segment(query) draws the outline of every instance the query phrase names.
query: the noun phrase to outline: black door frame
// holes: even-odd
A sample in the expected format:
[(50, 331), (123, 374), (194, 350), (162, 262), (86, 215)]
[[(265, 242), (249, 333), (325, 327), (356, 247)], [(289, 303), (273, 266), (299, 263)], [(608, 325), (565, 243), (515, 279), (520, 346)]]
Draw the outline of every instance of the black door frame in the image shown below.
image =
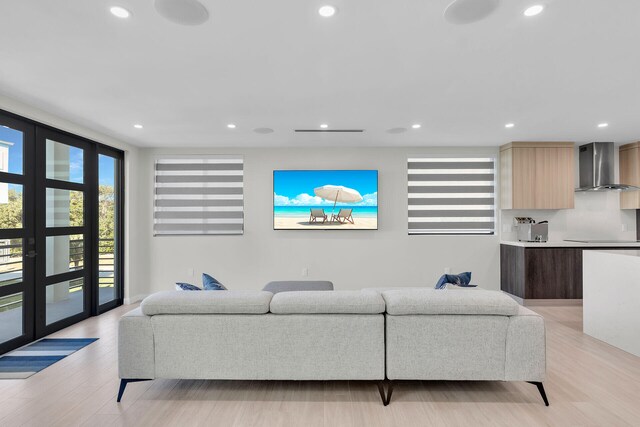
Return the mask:
[[(4, 353), (90, 317), (100, 314), (123, 304), (124, 278), (124, 152), (117, 149), (0, 109), (0, 117), (7, 126), (23, 132), (23, 180), (12, 174), (0, 172), (0, 180), (23, 185), (23, 230), (0, 230), (0, 238), (23, 238), (23, 255), (32, 249), (39, 254), (45, 254), (47, 236), (73, 234), (82, 234), (91, 245), (84, 245), (84, 263), (83, 274), (69, 272), (46, 277), (46, 256), (23, 257), (23, 283), (0, 287), (0, 296), (23, 291), (23, 336), (0, 344), (0, 354)], [(115, 190), (119, 196), (116, 208), (115, 245), (114, 271), (115, 299), (99, 306), (98, 293), (99, 274), (98, 265), (98, 153), (116, 158)], [(46, 285), (78, 277), (84, 277), (84, 311), (46, 326)], [(83, 227), (46, 227), (46, 187), (83, 191), (85, 195), (83, 203)], [(46, 178), (46, 138), (85, 150), (83, 160), (84, 176), (82, 184)], [(35, 246), (29, 247), (30, 238), (34, 238)]]
[[(95, 210), (91, 208), (93, 204), (93, 194), (97, 191), (92, 191), (96, 169), (93, 158), (94, 145), (75, 137), (52, 130), (36, 127), (36, 190), (35, 194), (36, 202), (36, 227), (35, 231), (36, 251), (41, 256), (36, 256), (35, 299), (36, 327), (36, 337), (42, 337), (85, 319), (91, 315), (91, 303), (93, 299), (93, 251), (86, 250), (89, 246), (84, 242), (93, 242), (93, 230), (92, 223), (96, 221)], [(83, 268), (79, 270), (57, 274), (47, 277), (46, 270), (46, 237), (67, 235), (83, 234)], [(79, 313), (47, 325), (46, 320), (46, 289), (48, 285), (79, 278), (83, 278), (83, 310)], [(53, 179), (46, 177), (46, 140), (50, 140), (83, 150), (83, 184)], [(61, 226), (47, 227), (46, 220), (46, 188), (74, 191), (79, 191), (83, 193), (83, 221), (82, 226)]]
[[(92, 315), (98, 315), (123, 304), (124, 296), (124, 288), (123, 284), (124, 276), (124, 177), (124, 152), (102, 144), (98, 144), (96, 157), (99, 163), (99, 155), (103, 155), (111, 157), (116, 160), (116, 171), (114, 175), (114, 190), (117, 202), (115, 215), (114, 238), (114, 276), (115, 298), (111, 301), (105, 303), (101, 305), (99, 303), (99, 221), (94, 221), (94, 267), (97, 274), (94, 275), (95, 285), (92, 287), (97, 291), (98, 295), (93, 299), (92, 311)], [(95, 217), (99, 220), (98, 208), (98, 203), (99, 191), (95, 191), (95, 201), (91, 204), (96, 210)], [(99, 167), (96, 167), (96, 188), (99, 186)]]
[(32, 167), (35, 157), (35, 125), (16, 118), (0, 110), (0, 118), (5, 126), (23, 132), (23, 162), (22, 175), (0, 172), (0, 179), (4, 182), (23, 186), (22, 199), (23, 229), (0, 229), (0, 239), (22, 238), (22, 283), (14, 284), (0, 287), (0, 297), (22, 292), (23, 297), (22, 302), (22, 335), (0, 344), (0, 354), (21, 346), (35, 339), (34, 287), (32, 285), (35, 279), (35, 257), (26, 256), (31, 251), (35, 251), (35, 230), (35, 219), (33, 213), (35, 209), (33, 197), (26, 197), (27, 194), (32, 194), (35, 186), (35, 178)]

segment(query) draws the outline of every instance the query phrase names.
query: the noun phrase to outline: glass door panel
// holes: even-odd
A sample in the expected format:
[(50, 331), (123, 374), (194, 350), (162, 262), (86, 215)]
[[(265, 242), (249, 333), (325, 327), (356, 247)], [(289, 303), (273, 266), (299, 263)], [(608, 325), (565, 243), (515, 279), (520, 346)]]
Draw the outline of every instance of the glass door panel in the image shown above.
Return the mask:
[(82, 234), (75, 235), (46, 236), (46, 248), (48, 256), (46, 262), (46, 271), (47, 277), (54, 275), (79, 271), (83, 269), (84, 265), (84, 239)]
[(0, 297), (0, 342), (6, 342), (19, 337), (23, 336), (23, 292), (13, 294)]
[(46, 188), (46, 208), (47, 212), (46, 219), (46, 227), (81, 227), (84, 223), (84, 192), (64, 189)]
[(119, 203), (119, 193), (116, 183), (118, 172), (119, 159), (103, 154), (99, 154), (98, 171), (99, 186), (98, 203), (98, 263), (99, 279), (98, 288), (99, 306), (118, 298), (118, 288), (117, 283), (119, 275), (118, 250), (119, 241), (117, 221), (118, 216), (117, 207)]
[(84, 150), (80, 148), (48, 139), (46, 141), (46, 178), (49, 179), (59, 180), (83, 184), (84, 178)]
[(31, 170), (24, 168), (25, 161), (32, 160), (33, 146), (29, 141), (33, 135), (33, 127), (6, 116), (0, 113), (0, 354), (8, 349), (16, 347), (33, 339), (33, 322), (31, 316), (32, 310), (25, 309), (25, 304), (30, 307), (33, 300), (33, 277), (34, 272), (33, 251), (33, 210), (25, 197), (25, 191), (31, 190), (32, 178)]
[(7, 119), (0, 118), (0, 171), (3, 172), (22, 175), (23, 174), (24, 162), (23, 160), (24, 156), (23, 150), (24, 142), (24, 132), (2, 123), (9, 123)]
[(23, 185), (19, 184), (14, 184), (0, 181), (0, 229), (23, 229)]
[(46, 286), (46, 326), (50, 325), (76, 315), (81, 314), (85, 311), (85, 307), (84, 282), (82, 277), (80, 278), (64, 281)]
[(85, 159), (92, 148), (86, 142), (68, 135), (48, 130), (39, 130), (36, 145), (36, 152), (44, 161), (44, 170), (38, 171), (36, 185), (45, 209), (36, 220), (37, 236), (43, 257), (38, 259), (36, 293), (38, 302), (36, 309), (43, 312), (36, 326), (40, 333), (48, 333), (87, 317), (90, 312), (90, 287), (92, 270), (85, 242), (90, 241), (92, 217), (86, 201), (91, 192), (87, 182), (90, 175), (87, 163)]
[(19, 238), (13, 239), (0, 239), (0, 287), (19, 284), (23, 282), (23, 239)]

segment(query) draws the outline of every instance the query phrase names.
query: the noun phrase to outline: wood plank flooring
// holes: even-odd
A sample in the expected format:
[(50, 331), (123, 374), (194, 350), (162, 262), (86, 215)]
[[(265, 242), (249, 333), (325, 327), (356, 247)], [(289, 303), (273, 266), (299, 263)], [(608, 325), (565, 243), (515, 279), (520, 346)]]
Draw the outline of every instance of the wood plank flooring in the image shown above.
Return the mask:
[(382, 407), (375, 383), (356, 381), (329, 382), (259, 381), (208, 381), (162, 380), (129, 384), (121, 404), (115, 402), (117, 390), (117, 321), (120, 315), (134, 307), (126, 306), (87, 320), (57, 333), (56, 337), (100, 337), (97, 342), (77, 352), (26, 380), (0, 380), (0, 426), (319, 426), (465, 426), (640, 426), (640, 358), (582, 334), (582, 308), (578, 306), (556, 307), (530, 307), (545, 317), (547, 327), (548, 377), (545, 386), (552, 406), (544, 407), (535, 386), (523, 383), (483, 382), (400, 382), (395, 389), (391, 405)]

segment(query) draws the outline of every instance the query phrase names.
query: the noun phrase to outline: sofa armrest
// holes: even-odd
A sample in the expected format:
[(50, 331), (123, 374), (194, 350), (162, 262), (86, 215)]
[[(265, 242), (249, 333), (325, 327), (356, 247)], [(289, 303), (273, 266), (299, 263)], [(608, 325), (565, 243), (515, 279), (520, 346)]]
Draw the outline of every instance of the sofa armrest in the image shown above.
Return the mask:
[(546, 347), (545, 326), (543, 317), (524, 307), (520, 307), (517, 315), (511, 316), (507, 330), (505, 369), (505, 381), (525, 381), (540, 382), (544, 381), (546, 373)]
[(136, 308), (122, 316), (119, 322), (118, 339), (118, 361), (119, 377), (125, 379), (155, 379), (155, 373), (154, 337), (151, 322), (151, 317), (143, 314), (140, 308)]

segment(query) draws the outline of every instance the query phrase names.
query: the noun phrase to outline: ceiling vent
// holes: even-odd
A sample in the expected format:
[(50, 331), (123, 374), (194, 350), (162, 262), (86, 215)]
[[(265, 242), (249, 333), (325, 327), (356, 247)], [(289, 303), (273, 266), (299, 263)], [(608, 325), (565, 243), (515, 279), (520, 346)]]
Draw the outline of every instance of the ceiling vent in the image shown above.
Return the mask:
[(299, 133), (360, 133), (364, 132), (364, 129), (294, 129), (294, 132)]

